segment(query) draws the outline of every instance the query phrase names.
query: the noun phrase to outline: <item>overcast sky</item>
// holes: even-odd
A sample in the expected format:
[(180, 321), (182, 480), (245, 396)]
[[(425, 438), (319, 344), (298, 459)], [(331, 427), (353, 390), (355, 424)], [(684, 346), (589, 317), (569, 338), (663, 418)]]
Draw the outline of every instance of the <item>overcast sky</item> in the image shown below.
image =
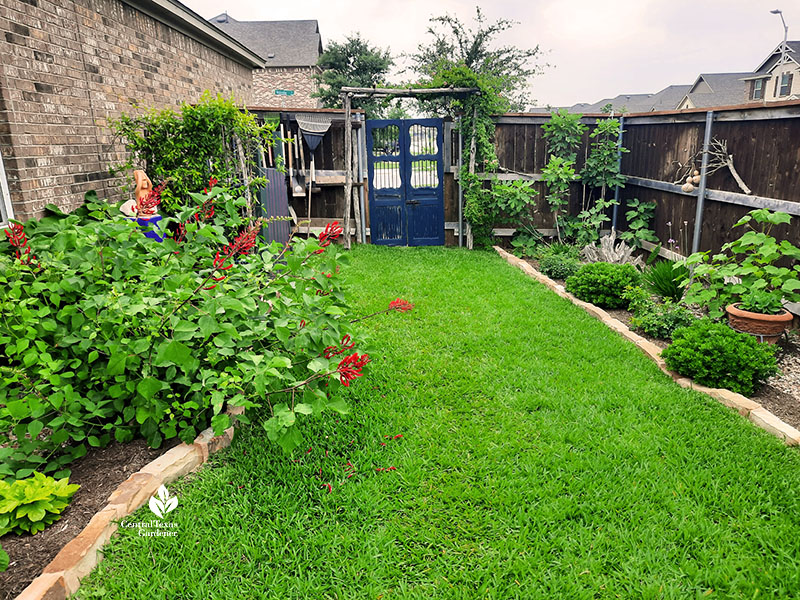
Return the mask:
[[(551, 65), (532, 82), (532, 94), (539, 105), (563, 106), (581, 102), (592, 102), (619, 94), (655, 92), (670, 84), (691, 84), (700, 72), (752, 71), (784, 38), (780, 17), (769, 13), (770, 9), (781, 8), (790, 28), (789, 39), (800, 39), (800, 0), (496, 0), (480, 3), (489, 20), (508, 18), (521, 23), (506, 33), (502, 42), (523, 47), (539, 46), (542, 51), (541, 62)], [(424, 38), (429, 17), (448, 13), (470, 22), (477, 6), (474, 1), (447, 0), (359, 1), (343, 2), (296, 0), (255, 4), (252, 0), (182, 0), (186, 5), (208, 19), (224, 11), (237, 20), (271, 20), (318, 19), (324, 44), (358, 31), (374, 45), (389, 47), (393, 55), (413, 51)]]

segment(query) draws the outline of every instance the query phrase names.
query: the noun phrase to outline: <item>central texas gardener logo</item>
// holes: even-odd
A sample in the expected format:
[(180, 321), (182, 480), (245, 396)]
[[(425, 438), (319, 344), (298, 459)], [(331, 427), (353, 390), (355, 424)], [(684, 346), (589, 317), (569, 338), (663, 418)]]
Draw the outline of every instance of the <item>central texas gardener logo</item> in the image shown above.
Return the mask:
[(178, 500), (177, 497), (170, 497), (168, 490), (164, 485), (161, 485), (154, 496), (149, 501), (149, 508), (156, 516), (162, 519), (170, 512), (176, 508), (178, 504)]

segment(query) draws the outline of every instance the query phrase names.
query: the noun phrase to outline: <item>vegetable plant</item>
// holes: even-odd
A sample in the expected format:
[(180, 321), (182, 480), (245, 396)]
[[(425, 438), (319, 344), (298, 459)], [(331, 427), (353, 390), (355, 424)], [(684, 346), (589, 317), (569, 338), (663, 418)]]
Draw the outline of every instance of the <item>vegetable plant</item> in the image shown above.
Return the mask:
[(757, 387), (778, 371), (775, 355), (775, 346), (758, 342), (755, 337), (734, 331), (728, 325), (705, 318), (695, 321), (692, 325), (676, 330), (673, 335), (673, 343), (661, 353), (668, 367), (682, 375), (693, 378), (696, 382), (707, 386), (728, 389), (746, 395), (752, 395)]
[(773, 226), (791, 223), (791, 217), (787, 213), (773, 212), (766, 209), (752, 210), (736, 223), (735, 227), (748, 226), (748, 230), (736, 240), (723, 245), (721, 253), (711, 256), (709, 252), (696, 252), (678, 263), (692, 271), (685, 299), (686, 303), (695, 303), (708, 308), (709, 317), (716, 318), (723, 315), (725, 306), (739, 301), (743, 310), (765, 314), (779, 314), (782, 310), (783, 302), (800, 302), (800, 249), (788, 240), (778, 241), (770, 234)]
[(658, 242), (658, 238), (650, 227), (652, 221), (654, 216), (656, 206), (656, 202), (645, 202), (635, 198), (626, 201), (627, 209), (625, 214), (627, 223), (627, 230), (619, 234), (619, 238), (639, 248), (642, 248), (642, 241)]

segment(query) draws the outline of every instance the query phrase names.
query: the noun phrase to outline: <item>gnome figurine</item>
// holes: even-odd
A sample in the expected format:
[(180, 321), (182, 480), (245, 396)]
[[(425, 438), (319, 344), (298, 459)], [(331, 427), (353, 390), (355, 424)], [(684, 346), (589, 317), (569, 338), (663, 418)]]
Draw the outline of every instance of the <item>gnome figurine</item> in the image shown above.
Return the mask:
[(128, 217), (143, 219), (149, 219), (157, 214), (157, 209), (154, 207), (148, 211), (148, 214), (140, 214), (140, 209), (144, 200), (147, 199), (153, 190), (153, 186), (151, 181), (143, 170), (135, 170), (134, 175), (135, 187), (134, 198), (123, 203), (120, 207), (121, 212)]

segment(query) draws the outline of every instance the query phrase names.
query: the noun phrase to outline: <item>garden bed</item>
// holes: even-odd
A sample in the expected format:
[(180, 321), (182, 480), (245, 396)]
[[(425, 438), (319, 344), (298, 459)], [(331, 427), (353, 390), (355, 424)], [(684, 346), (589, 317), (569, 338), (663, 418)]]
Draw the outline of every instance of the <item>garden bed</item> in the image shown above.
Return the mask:
[[(776, 356), (780, 373), (772, 377), (750, 397), (786, 422), (796, 428), (800, 429), (800, 335), (796, 330), (786, 336), (782, 336), (777, 345), (779, 349)], [(641, 336), (663, 350), (670, 345), (670, 341), (651, 336), (641, 331), (636, 330), (630, 325), (634, 314), (630, 311), (623, 309), (605, 309), (608, 314), (636, 332)], [(522, 259), (535, 268), (539, 271), (539, 261), (535, 259)], [(563, 286), (565, 280), (552, 278), (556, 283)]]
[(113, 442), (106, 447), (95, 449), (71, 465), (72, 473), (69, 481), (81, 486), (62, 515), (61, 519), (52, 526), (33, 536), (27, 535), (19, 536), (11, 534), (2, 537), (2, 545), (11, 558), (8, 570), (0, 573), (0, 600), (9, 600), (15, 597), (31, 582), (68, 542), (74, 538), (100, 509), (106, 505), (111, 492), (131, 475), (178, 443), (177, 438), (159, 449), (151, 449), (142, 438), (124, 444)]

